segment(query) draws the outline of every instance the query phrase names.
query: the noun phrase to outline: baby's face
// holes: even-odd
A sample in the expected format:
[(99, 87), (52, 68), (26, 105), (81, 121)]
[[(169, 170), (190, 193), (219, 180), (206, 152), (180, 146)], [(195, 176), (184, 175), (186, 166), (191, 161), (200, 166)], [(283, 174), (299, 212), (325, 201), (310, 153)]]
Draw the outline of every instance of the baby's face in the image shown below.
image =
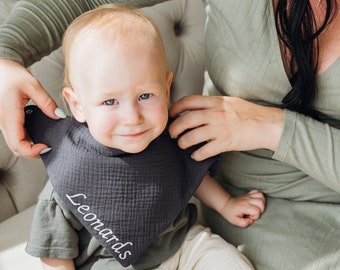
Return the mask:
[(142, 151), (157, 137), (162, 133), (166, 126), (168, 119), (169, 92), (173, 73), (167, 71), (165, 64), (160, 65), (160, 61), (152, 57), (148, 53), (134, 52), (130, 50), (119, 51), (106, 48), (97, 49), (87, 55), (86, 59), (82, 59), (82, 65), (78, 62), (76, 66), (69, 66), (72, 73), (72, 82), (75, 93), (79, 101), (80, 121), (87, 122), (90, 132), (95, 139), (102, 144), (113, 148), (117, 148), (129, 153), (136, 153)]

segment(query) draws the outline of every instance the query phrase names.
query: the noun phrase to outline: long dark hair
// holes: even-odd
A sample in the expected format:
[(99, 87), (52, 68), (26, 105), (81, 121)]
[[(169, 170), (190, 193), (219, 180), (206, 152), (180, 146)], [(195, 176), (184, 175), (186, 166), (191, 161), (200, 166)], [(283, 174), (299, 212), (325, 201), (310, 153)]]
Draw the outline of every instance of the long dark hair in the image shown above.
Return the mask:
[(316, 28), (316, 21), (309, 0), (278, 0), (278, 3), (275, 14), (276, 25), (279, 37), (288, 53), (284, 54), (290, 56), (287, 63), (290, 75), (290, 81), (292, 88), (283, 99), (283, 107), (317, 118), (318, 112), (314, 109), (314, 105), (317, 93), (316, 80), (316, 74), (318, 63), (318, 37), (331, 20), (336, 6), (335, 0), (325, 0), (326, 4), (326, 8), (325, 17), (320, 27)]

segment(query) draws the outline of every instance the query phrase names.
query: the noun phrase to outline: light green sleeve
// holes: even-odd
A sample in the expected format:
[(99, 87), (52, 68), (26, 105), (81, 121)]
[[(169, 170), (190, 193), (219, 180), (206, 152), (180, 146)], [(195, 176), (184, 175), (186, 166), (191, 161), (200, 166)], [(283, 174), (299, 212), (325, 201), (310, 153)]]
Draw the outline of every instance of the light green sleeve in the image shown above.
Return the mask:
[(119, 3), (131, 5), (137, 7), (143, 7), (166, 1), (164, 0), (71, 0), (21, 0), (16, 3), (12, 11), (4, 23), (0, 26), (0, 58), (13, 60), (27, 67), (39, 60), (44, 56), (47, 55), (60, 46), (63, 34), (69, 24), (77, 17), (83, 13), (104, 4), (113, 3)]
[(273, 156), (274, 159), (281, 161), (296, 167), (319, 182), (340, 193), (340, 130), (327, 124), (315, 120), (309, 117), (285, 109), (285, 117), (284, 130), (279, 143), (278, 147)]
[(59, 258), (71, 259), (78, 256), (79, 250), (78, 244), (79, 238), (78, 234), (82, 227), (82, 226), (79, 222), (73, 215), (64, 205), (56, 194), (50, 182), (47, 183), (39, 197), (35, 210), (30, 234), (26, 248), (26, 252), (34, 257)]

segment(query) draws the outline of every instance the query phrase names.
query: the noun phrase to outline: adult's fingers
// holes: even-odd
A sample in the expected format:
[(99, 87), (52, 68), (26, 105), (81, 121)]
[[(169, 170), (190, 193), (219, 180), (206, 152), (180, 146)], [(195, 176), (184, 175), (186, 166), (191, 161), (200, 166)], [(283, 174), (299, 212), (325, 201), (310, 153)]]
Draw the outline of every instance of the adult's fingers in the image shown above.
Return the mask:
[(182, 135), (187, 131), (190, 130), (206, 125), (209, 121), (209, 116), (207, 111), (202, 109), (198, 110), (188, 110), (183, 113), (176, 118), (170, 125), (169, 128), (169, 132), (173, 138), (177, 138)]
[(43, 148), (47, 148), (47, 146), (40, 144), (36, 145), (32, 145), (31, 141), (27, 135), (24, 125), (25, 118), (24, 107), (31, 98), (49, 117), (56, 119), (60, 118), (55, 113), (56, 107), (57, 107), (55, 103), (38, 81), (29, 71), (19, 64), (12, 61), (4, 60), (0, 60), (0, 76), (7, 78), (0, 83), (0, 127), (7, 144), (15, 155), (27, 157), (37, 157)]
[(180, 99), (176, 102), (170, 107), (169, 112), (170, 117), (174, 118), (183, 113), (187, 111), (198, 110), (206, 108), (209, 106), (209, 101), (212, 97), (203, 96), (197, 95), (193, 95), (191, 96), (186, 96)]
[(53, 119), (59, 119), (61, 115), (58, 115), (59, 110), (57, 110), (57, 105), (55, 102), (41, 85), (37, 80), (36, 82), (31, 88), (29, 92), (29, 95), (34, 103), (43, 111), (43, 113)]
[(30, 158), (35, 158), (39, 157), (40, 152), (49, 146), (42, 144), (37, 144), (33, 145), (29, 136), (28, 136), (24, 127), (24, 113), (23, 109), (18, 109), (11, 112), (11, 117), (6, 117), (5, 122), (5, 126), (3, 134), (5, 138), (6, 142), (8, 146), (15, 155)]

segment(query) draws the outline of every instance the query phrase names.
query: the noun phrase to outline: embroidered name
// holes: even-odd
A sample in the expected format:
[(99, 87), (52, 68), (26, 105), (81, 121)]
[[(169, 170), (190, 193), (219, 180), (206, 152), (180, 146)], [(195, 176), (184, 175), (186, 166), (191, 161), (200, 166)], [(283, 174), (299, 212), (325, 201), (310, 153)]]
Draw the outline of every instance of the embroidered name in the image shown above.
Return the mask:
[(93, 230), (99, 232), (97, 233), (103, 240), (104, 238), (106, 243), (113, 243), (110, 248), (116, 253), (121, 260), (125, 260), (127, 257), (132, 255), (132, 252), (127, 248), (134, 245), (130, 242), (122, 243), (116, 235), (115, 236), (113, 232), (110, 228), (105, 228), (105, 224), (99, 219), (95, 213), (91, 212), (90, 206), (80, 203), (79, 201), (87, 199), (86, 194), (79, 194), (71, 195), (66, 194), (67, 199), (75, 206), (77, 207), (77, 212), (82, 215), (83, 221), (87, 223)]

